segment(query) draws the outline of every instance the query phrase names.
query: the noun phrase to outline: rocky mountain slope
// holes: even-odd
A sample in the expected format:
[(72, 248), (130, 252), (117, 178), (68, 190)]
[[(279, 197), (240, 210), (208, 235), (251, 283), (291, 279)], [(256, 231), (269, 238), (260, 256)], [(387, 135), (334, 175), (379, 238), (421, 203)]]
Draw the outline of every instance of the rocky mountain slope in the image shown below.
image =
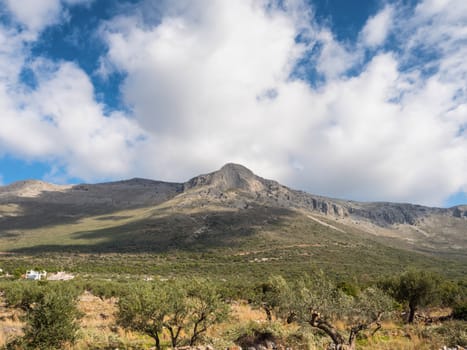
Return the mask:
[[(26, 237), (31, 230), (39, 230), (65, 224), (75, 224), (87, 218), (106, 215), (104, 221), (117, 223), (121, 220), (137, 220), (142, 223), (148, 215), (152, 217), (169, 212), (173, 214), (199, 213), (204, 218), (215, 212), (229, 212), (238, 215), (257, 211), (273, 213), (282, 210), (293, 215), (299, 214), (326, 228), (342, 232), (357, 232), (372, 237), (378, 241), (393, 246), (440, 254), (466, 255), (467, 247), (467, 206), (458, 206), (451, 208), (432, 208), (418, 205), (395, 203), (367, 203), (328, 198), (294, 190), (282, 185), (275, 181), (261, 178), (248, 169), (238, 164), (227, 164), (217, 171), (195, 177), (184, 183), (171, 183), (141, 179), (136, 179), (107, 183), (58, 186), (39, 181), (22, 181), (0, 188), (0, 242), (6, 239), (17, 247), (22, 236)], [(197, 220), (198, 230), (209, 230), (209, 225), (198, 225), (199, 218), (192, 219)], [(229, 220), (230, 230), (235, 231), (236, 220)], [(88, 231), (99, 228), (87, 227)], [(129, 211), (124, 215), (120, 214), (124, 210)]]

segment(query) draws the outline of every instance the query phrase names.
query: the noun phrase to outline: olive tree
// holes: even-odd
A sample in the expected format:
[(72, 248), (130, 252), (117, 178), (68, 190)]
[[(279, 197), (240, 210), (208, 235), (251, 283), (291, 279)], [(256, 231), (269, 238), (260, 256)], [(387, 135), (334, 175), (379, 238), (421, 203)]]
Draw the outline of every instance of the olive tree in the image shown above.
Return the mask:
[(169, 313), (168, 296), (167, 290), (159, 285), (146, 283), (142, 284), (138, 283), (133, 285), (133, 288), (119, 298), (118, 304), (117, 323), (123, 327), (141, 332), (153, 338), (157, 349), (161, 350), (160, 338), (163, 330), (164, 320)]
[[(207, 280), (189, 280), (185, 281), (172, 281), (165, 283), (147, 283), (137, 284), (129, 291), (120, 297), (118, 305), (117, 323), (124, 327), (147, 334), (155, 340), (157, 349), (161, 348), (160, 338), (164, 328), (168, 331), (172, 347), (177, 348), (183, 340), (193, 346), (201, 335), (207, 331), (209, 327), (225, 319), (228, 311), (227, 305), (223, 303), (214, 285)], [(181, 338), (182, 334), (189, 338)]]
[(119, 282), (111, 281), (90, 281), (85, 284), (85, 289), (91, 292), (94, 296), (98, 297), (103, 301), (110, 298), (117, 297), (127, 292), (128, 286)]
[(182, 332), (188, 336), (187, 342), (191, 346), (195, 344), (199, 339), (211, 326), (224, 320), (228, 314), (228, 307), (222, 300), (215, 285), (207, 279), (193, 279), (178, 282), (174, 281), (166, 286), (170, 289), (168, 302), (169, 308), (169, 312), (163, 326), (168, 329), (171, 340), (172, 347), (177, 347), (183, 339), (179, 339)]
[(77, 301), (77, 294), (75, 290), (59, 285), (55, 285), (47, 288), (43, 287), (36, 295), (35, 299), (34, 306), (28, 309), (26, 316), (26, 325), (24, 333), (24, 343), (27, 348), (38, 349), (62, 349), (65, 343), (73, 343), (76, 339), (76, 333), (79, 327), (77, 321), (81, 314), (78, 310), (76, 305)]
[[(355, 349), (356, 336), (363, 331), (375, 327), (373, 333), (381, 327), (380, 322), (384, 314), (393, 308), (393, 300), (380, 290), (375, 288), (367, 288), (355, 296), (348, 295), (338, 288), (322, 274), (311, 277), (307, 277), (296, 283), (290, 283), (284, 286), (281, 310), (283, 317), (287, 317), (288, 322), (296, 321), (307, 324), (320, 330), (330, 337), (336, 350), (351, 350)], [(345, 331), (339, 330), (335, 325), (337, 320), (344, 320), (347, 325)]]
[(180, 334), (188, 325), (189, 311), (187, 303), (187, 295), (186, 286), (179, 282), (172, 282), (167, 287), (167, 297), (166, 304), (168, 308), (167, 316), (163, 324), (165, 328), (169, 331), (172, 347), (174, 348), (178, 347), (180, 340)]
[(221, 298), (216, 287), (210, 281), (197, 279), (192, 282), (189, 287), (188, 290), (187, 306), (189, 311), (189, 325), (191, 325), (189, 346), (193, 346), (198, 341), (201, 335), (207, 331), (209, 327), (226, 319), (229, 311), (228, 305), (225, 304)]
[(278, 312), (279, 307), (285, 303), (288, 297), (287, 292), (287, 283), (282, 276), (270, 276), (266, 282), (261, 283), (254, 288), (254, 294), (252, 299), (252, 303), (258, 307), (262, 308), (265, 312), (268, 321), (272, 321), (272, 316)]
[(437, 303), (440, 292), (441, 279), (440, 276), (430, 272), (419, 270), (409, 270), (397, 276), (386, 280), (379, 284), (384, 289), (399, 302), (407, 305), (409, 309), (408, 320), (407, 318), (408, 323), (412, 323), (414, 320), (416, 310), (420, 307)]
[(37, 300), (44, 286), (39, 285), (37, 282), (27, 281), (14, 281), (2, 286), (2, 292), (3, 292), (6, 304), (10, 307), (20, 309), (26, 312), (30, 311), (33, 305)]

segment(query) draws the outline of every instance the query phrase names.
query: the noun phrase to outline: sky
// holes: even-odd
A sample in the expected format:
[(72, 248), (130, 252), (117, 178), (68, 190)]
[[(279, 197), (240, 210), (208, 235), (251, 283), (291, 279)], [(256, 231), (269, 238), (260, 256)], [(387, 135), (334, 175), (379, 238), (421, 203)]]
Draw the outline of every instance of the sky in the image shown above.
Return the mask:
[(262, 176), (311, 193), (354, 200), (407, 202), (444, 207), (467, 203), (467, 20), (467, 0), (241, 0), (235, 1), (207, 0), (0, 0), (0, 185), (31, 178), (57, 183), (101, 182), (137, 177), (169, 181), (185, 181), (194, 176), (215, 170), (228, 162), (240, 163)]

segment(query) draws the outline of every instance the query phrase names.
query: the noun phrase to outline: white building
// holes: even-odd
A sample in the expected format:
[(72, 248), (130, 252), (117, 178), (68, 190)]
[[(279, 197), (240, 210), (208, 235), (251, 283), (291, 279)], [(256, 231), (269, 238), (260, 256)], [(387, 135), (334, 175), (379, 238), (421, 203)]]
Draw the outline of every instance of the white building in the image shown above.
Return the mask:
[(30, 270), (26, 272), (26, 279), (31, 280), (40, 280), (46, 277), (46, 271), (40, 271)]

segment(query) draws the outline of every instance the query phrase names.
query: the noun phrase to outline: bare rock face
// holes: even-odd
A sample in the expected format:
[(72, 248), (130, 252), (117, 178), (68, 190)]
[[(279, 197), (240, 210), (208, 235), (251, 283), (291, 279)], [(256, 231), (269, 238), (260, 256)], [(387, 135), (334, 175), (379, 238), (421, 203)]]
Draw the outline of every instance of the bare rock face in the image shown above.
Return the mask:
[(452, 208), (452, 215), (455, 217), (459, 218), (463, 218), (467, 219), (467, 206), (457, 206)]
[[(195, 191), (201, 197), (213, 199), (221, 201), (225, 205), (236, 208), (242, 208), (253, 206), (263, 205), (282, 208), (313, 210), (322, 214), (343, 217), (348, 215), (348, 209), (338, 201), (334, 201), (328, 198), (310, 195), (304, 192), (293, 190), (274, 181), (257, 176), (250, 170), (240, 164), (227, 163), (220, 170), (193, 178), (184, 184), (184, 193), (188, 196)], [(198, 201), (203, 198), (196, 197)]]
[(350, 213), (354, 215), (368, 220), (380, 226), (399, 224), (404, 224), (413, 225), (417, 223), (418, 218), (419, 218), (426, 214), (426, 208), (419, 206), (408, 204), (382, 203), (366, 203), (358, 206), (350, 208)]
[(234, 189), (253, 192), (265, 190), (265, 180), (257, 176), (250, 170), (243, 166), (238, 164), (228, 163), (219, 170), (208, 174), (198, 176), (190, 180), (184, 184), (184, 190), (187, 191), (193, 188), (206, 186), (209, 187), (214, 188), (220, 191), (226, 191)]
[[(437, 217), (438, 225), (445, 225), (441, 222), (446, 219), (446, 225), (451, 225), (450, 220), (467, 219), (467, 206), (460, 206), (447, 209), (439, 208), (434, 208), (404, 203), (398, 203), (376, 202), (370, 203), (340, 200), (309, 194), (305, 192), (293, 190), (272, 180), (265, 179), (256, 175), (250, 170), (241, 165), (229, 163), (223, 166), (220, 170), (193, 178), (184, 184), (182, 196), (188, 197), (186, 203), (202, 203), (206, 201), (212, 201), (231, 208), (245, 208), (259, 206), (265, 206), (290, 209), (297, 209), (311, 211), (324, 215), (336, 218), (344, 218), (349, 217), (357, 221), (365, 221), (377, 226), (388, 228), (398, 225), (404, 225), (415, 226), (425, 222), (425, 218)], [(456, 227), (460, 223), (454, 223)]]

